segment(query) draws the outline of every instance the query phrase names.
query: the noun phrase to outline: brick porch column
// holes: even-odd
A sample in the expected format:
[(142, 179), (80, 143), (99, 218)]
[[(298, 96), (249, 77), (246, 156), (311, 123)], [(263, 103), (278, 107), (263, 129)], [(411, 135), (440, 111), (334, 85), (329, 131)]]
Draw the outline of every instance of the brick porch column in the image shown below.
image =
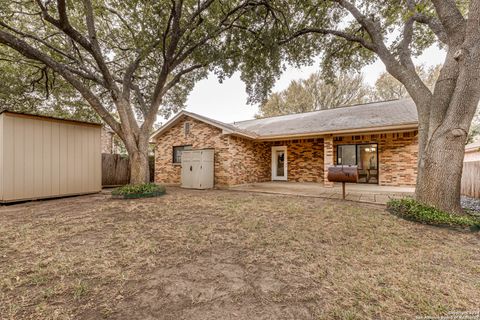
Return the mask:
[(333, 182), (329, 182), (327, 178), (328, 168), (329, 166), (334, 165), (333, 141), (333, 135), (328, 135), (324, 137), (324, 186), (327, 187), (332, 187), (334, 186)]

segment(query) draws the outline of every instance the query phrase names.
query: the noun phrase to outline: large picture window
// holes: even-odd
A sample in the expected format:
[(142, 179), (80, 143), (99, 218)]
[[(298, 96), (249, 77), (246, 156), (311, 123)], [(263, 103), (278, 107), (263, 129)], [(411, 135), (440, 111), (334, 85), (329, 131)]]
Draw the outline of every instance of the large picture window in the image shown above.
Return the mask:
[(350, 144), (346, 145), (337, 145), (337, 165), (357, 165), (359, 178), (358, 182), (363, 183), (378, 183), (378, 144)]
[(173, 163), (176, 164), (180, 164), (181, 162), (181, 156), (183, 151), (188, 150), (192, 150), (192, 145), (186, 145), (182, 146), (174, 146), (173, 149)]

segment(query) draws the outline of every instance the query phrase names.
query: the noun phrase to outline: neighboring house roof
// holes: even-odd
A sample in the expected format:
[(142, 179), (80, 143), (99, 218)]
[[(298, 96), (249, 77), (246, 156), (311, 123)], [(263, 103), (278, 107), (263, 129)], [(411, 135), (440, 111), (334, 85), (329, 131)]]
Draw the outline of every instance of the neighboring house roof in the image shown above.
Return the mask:
[(465, 152), (480, 152), (480, 140), (466, 145), (465, 148)]
[(268, 139), (288, 137), (296, 137), (326, 134), (399, 129), (414, 129), (418, 127), (418, 119), (415, 103), (410, 99), (395, 100), (363, 104), (317, 111), (236, 122), (231, 125), (189, 112), (183, 111), (169, 121), (152, 135), (152, 139), (165, 131), (176, 123), (183, 114), (221, 128), (226, 133), (239, 135), (254, 139)]

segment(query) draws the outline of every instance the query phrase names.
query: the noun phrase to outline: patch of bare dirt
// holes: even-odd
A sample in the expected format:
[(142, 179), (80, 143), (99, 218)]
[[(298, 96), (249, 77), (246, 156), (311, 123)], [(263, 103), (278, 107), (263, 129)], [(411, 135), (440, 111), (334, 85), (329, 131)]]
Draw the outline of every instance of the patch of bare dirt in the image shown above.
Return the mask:
[(475, 310), (480, 304), (480, 239), (478, 234), (469, 234), (421, 225), (399, 219), (386, 213), (383, 207), (336, 200), (223, 191), (188, 191), (171, 187), (165, 197), (135, 200), (112, 200), (105, 194), (36, 202), (0, 207), (0, 319), (373, 319), (401, 319), (445, 314), (450, 311)]

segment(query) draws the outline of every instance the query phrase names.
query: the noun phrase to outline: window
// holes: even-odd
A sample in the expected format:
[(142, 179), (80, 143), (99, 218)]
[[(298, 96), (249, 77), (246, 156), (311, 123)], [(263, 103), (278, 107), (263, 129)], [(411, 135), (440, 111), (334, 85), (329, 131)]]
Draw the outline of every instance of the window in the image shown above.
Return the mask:
[(185, 122), (184, 125), (184, 132), (186, 138), (190, 133), (190, 124), (189, 122)]
[(186, 150), (192, 150), (192, 146), (190, 145), (185, 145), (183, 146), (174, 146), (173, 149), (173, 163), (176, 164), (180, 164), (181, 162), (181, 156), (183, 151)]
[(337, 165), (358, 165), (358, 183), (372, 183), (377, 184), (379, 172), (378, 169), (378, 144), (352, 144), (348, 145), (337, 145)]
[(337, 163), (341, 165), (356, 165), (356, 157), (357, 159), (356, 152), (356, 145), (339, 145), (337, 151)]
[(342, 165), (358, 165), (359, 169), (377, 169), (378, 148), (378, 144), (352, 144), (350, 145), (337, 145), (337, 164)]

